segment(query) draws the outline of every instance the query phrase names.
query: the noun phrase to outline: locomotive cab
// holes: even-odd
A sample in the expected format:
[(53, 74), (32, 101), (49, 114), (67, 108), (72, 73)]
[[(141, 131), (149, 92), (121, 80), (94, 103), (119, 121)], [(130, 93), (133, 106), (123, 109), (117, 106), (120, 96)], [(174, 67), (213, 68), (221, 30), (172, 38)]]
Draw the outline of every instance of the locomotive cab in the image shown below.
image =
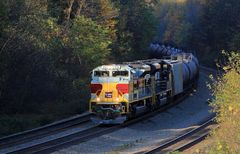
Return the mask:
[(127, 105), (129, 97), (128, 92), (129, 94), (129, 84), (132, 77), (131, 70), (130, 66), (124, 65), (104, 65), (94, 69), (92, 74), (91, 89), (91, 96), (89, 110), (96, 115), (96, 116), (91, 119), (96, 123), (110, 123), (112, 124), (117, 123), (121, 123), (126, 120)]

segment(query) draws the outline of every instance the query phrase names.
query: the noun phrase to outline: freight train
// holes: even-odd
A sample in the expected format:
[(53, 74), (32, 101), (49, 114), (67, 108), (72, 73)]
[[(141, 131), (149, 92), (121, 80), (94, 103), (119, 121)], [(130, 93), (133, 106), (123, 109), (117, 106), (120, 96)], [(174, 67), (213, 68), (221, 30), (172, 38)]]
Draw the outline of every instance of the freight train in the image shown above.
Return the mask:
[(177, 97), (179, 97), (189, 89), (191, 89), (198, 83), (199, 69), (198, 59), (192, 53), (185, 53), (178, 49), (158, 44), (150, 44), (150, 55), (156, 59), (139, 60), (130, 62), (125, 62), (121, 64), (113, 64), (100, 66), (92, 70), (92, 78), (90, 87), (91, 91), (91, 97), (89, 105), (89, 111), (95, 115), (92, 119), (93, 123), (104, 124), (120, 124), (127, 120), (135, 117), (143, 113), (159, 108), (165, 104), (170, 103)]

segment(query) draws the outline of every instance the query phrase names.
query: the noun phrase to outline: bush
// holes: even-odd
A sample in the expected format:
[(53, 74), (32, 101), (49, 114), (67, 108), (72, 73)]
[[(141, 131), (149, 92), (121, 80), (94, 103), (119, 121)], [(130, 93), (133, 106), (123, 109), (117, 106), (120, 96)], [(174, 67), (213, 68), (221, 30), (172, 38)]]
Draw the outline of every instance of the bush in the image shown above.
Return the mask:
[(226, 57), (222, 64), (224, 64), (224, 67), (222, 67), (225, 72), (222, 77), (219, 78), (211, 87), (213, 94), (215, 98), (211, 104), (213, 111), (217, 113), (217, 121), (219, 124), (220, 128), (212, 132), (211, 138), (215, 141), (215, 145), (208, 149), (206, 153), (239, 153), (240, 149), (239, 145), (240, 143), (240, 131), (239, 127), (240, 119), (240, 100), (239, 102), (240, 94), (240, 54), (235, 52), (227, 53), (223, 52)]

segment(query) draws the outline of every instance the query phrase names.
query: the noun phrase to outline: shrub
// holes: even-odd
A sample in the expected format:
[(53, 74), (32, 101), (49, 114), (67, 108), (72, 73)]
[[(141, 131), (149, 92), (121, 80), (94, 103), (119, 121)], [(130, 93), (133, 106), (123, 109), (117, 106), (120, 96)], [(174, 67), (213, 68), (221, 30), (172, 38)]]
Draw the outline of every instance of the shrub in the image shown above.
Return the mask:
[(226, 57), (222, 64), (224, 64), (223, 71), (224, 69), (224, 74), (216, 81), (212, 84), (211, 89), (213, 90), (213, 94), (215, 98), (211, 104), (213, 111), (217, 113), (217, 121), (221, 127), (218, 129), (213, 131), (211, 137), (215, 142), (214, 146), (212, 146), (208, 149), (207, 153), (238, 153), (240, 150), (239, 143), (240, 145), (240, 131), (239, 127), (240, 119), (240, 100), (239, 102), (240, 94), (240, 54), (235, 52), (227, 53), (223, 51), (223, 55)]

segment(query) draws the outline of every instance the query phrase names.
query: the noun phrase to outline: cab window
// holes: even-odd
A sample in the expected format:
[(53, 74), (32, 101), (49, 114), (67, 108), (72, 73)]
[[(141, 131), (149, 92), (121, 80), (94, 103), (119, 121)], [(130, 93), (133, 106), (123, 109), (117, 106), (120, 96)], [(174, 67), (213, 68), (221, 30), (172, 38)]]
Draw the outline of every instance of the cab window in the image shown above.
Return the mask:
[(94, 71), (94, 76), (97, 77), (109, 77), (109, 71)]
[(121, 76), (128, 77), (128, 71), (113, 71), (112, 74), (113, 77)]

